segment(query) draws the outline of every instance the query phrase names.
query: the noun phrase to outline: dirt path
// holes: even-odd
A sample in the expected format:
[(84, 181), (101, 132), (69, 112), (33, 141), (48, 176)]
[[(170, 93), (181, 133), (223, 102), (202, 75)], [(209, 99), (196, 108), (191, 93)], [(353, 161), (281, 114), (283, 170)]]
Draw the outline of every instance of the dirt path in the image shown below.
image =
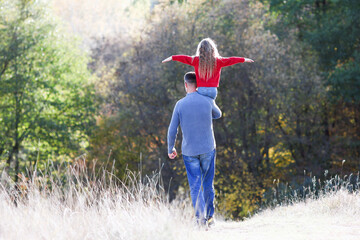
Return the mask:
[(307, 239), (326, 240), (360, 240), (360, 195), (352, 195), (345, 192), (340, 192), (335, 195), (323, 199), (299, 203), (291, 206), (282, 207), (278, 207), (273, 210), (267, 210), (251, 218), (241, 222), (230, 222), (218, 221), (216, 227), (206, 232), (202, 233), (204, 239), (240, 239), (253, 240), (251, 239), (269, 240), (273, 239), (280, 240), (309, 240)]

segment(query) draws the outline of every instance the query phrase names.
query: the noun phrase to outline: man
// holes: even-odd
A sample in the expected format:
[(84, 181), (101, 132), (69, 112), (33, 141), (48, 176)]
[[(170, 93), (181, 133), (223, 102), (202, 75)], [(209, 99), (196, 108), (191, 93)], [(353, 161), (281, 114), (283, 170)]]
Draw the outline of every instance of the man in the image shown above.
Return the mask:
[(181, 125), (182, 135), (182, 152), (184, 163), (186, 168), (192, 202), (194, 207), (197, 220), (199, 224), (211, 226), (215, 224), (214, 217), (214, 201), (215, 193), (213, 183), (215, 171), (215, 165), (216, 147), (213, 129), (212, 119), (217, 119), (221, 117), (221, 111), (216, 105), (213, 99), (199, 94), (196, 90), (196, 76), (194, 72), (185, 73), (184, 80), (185, 88), (187, 95), (176, 103), (168, 131), (168, 154), (170, 159), (174, 159), (177, 155), (175, 147), (174, 148), (178, 126)]

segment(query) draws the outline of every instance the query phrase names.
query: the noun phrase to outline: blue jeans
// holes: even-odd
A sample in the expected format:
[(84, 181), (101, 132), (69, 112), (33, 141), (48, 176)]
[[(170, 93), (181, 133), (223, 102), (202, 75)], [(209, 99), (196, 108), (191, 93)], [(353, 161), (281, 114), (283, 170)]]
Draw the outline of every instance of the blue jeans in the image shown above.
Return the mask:
[(209, 97), (215, 100), (217, 96), (217, 87), (198, 87), (198, 90), (197, 90), (199, 94)]
[(187, 156), (183, 155), (184, 163), (187, 171), (187, 175), (190, 188), (190, 192), (193, 205), (197, 219), (203, 220), (213, 216), (214, 212), (214, 200), (215, 194), (213, 182), (215, 173), (215, 165), (216, 151), (215, 149), (212, 151), (207, 153), (194, 156)]

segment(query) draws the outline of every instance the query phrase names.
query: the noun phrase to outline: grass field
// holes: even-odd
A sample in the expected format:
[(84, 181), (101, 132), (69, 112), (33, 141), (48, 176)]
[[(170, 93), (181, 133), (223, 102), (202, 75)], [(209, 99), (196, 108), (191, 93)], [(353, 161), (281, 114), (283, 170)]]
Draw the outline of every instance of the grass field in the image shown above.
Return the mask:
[[(69, 168), (67, 176), (60, 181), (59, 177), (50, 177), (50, 183), (45, 184), (44, 178), (37, 178), (20, 184), (16, 195), (11, 185), (3, 183), (0, 187), (0, 239), (150, 239), (279, 239), (360, 239), (360, 196), (358, 192), (350, 193), (343, 189), (322, 195), (316, 199), (309, 199), (265, 210), (241, 222), (226, 221), (222, 220), (218, 212), (216, 227), (207, 231), (196, 227), (193, 223), (193, 212), (189, 200), (176, 200), (168, 203), (166, 193), (159, 185), (159, 175), (150, 178), (140, 179), (139, 175), (131, 173), (122, 182), (112, 178), (110, 173), (101, 180), (92, 180), (81, 174), (74, 168)], [(17, 198), (17, 206), (13, 203)]]

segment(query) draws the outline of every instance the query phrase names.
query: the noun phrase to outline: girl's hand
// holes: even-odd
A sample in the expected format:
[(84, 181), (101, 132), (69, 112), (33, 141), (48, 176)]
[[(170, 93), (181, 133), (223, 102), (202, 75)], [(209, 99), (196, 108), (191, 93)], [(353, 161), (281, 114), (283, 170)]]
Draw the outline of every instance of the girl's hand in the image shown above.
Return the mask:
[(247, 58), (245, 58), (245, 62), (249, 62), (250, 63), (255, 62), (251, 59)]
[(162, 61), (162, 63), (163, 63), (167, 62), (172, 61), (172, 56), (169, 57)]

